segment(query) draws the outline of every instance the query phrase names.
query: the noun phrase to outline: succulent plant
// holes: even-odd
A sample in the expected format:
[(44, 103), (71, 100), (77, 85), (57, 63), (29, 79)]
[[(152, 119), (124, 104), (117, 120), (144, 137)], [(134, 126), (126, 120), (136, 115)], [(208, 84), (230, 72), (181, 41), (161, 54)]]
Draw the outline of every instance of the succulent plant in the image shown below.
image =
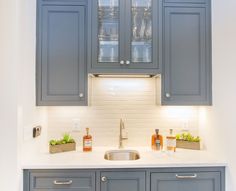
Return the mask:
[(189, 133), (183, 133), (181, 134), (177, 134), (176, 137), (177, 140), (180, 140), (192, 142), (200, 142), (200, 137), (199, 136), (195, 137)]
[(49, 141), (49, 145), (53, 145), (51, 146), (55, 145), (58, 145), (70, 143), (75, 143), (75, 141), (71, 136), (69, 133), (65, 133), (63, 136), (63, 138), (58, 140), (53, 139)]
[(52, 145), (56, 145), (57, 141), (55, 140), (50, 140), (49, 144)]

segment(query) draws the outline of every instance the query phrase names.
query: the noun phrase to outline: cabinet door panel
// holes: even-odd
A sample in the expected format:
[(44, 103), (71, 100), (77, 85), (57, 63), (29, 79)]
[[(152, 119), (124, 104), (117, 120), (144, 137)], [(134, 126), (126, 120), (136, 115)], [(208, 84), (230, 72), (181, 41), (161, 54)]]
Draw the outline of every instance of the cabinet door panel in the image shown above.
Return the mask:
[(125, 26), (127, 26), (126, 30), (128, 34), (130, 33), (131, 35), (126, 35), (126, 41), (125, 39), (126, 45), (125, 50), (126, 56), (125, 54), (126, 61), (129, 61), (131, 63), (126, 67), (131, 68), (152, 68), (156, 69), (159, 68), (159, 62), (158, 58), (160, 57), (158, 44), (160, 41), (159, 34), (161, 30), (160, 25), (160, 13), (158, 1), (150, 0), (127, 0), (126, 3), (126, 9), (127, 17)]
[(38, 41), (39, 46), (38, 51), (38, 81), (38, 105), (85, 105), (87, 96), (86, 89), (87, 78), (85, 65), (86, 61), (86, 46), (85, 42), (86, 32), (86, 25), (85, 21), (86, 11), (85, 6), (45, 6), (43, 5), (40, 11), (41, 15), (38, 28), (40, 37)]
[(106, 177), (107, 180), (105, 182), (101, 182), (101, 191), (145, 191), (145, 172), (102, 172), (101, 175), (101, 177)]
[(93, 29), (92, 34), (92, 67), (99, 68), (120, 68), (120, 62), (123, 58), (124, 50), (123, 51), (124, 43), (124, 38), (123, 34), (124, 34), (122, 26), (122, 22), (124, 18), (124, 10), (120, 8), (124, 6), (124, 0), (93, 0), (93, 21), (92, 25)]
[[(151, 183), (152, 181), (151, 187), (151, 191), (173, 191), (171, 190), (180, 191), (219, 191), (221, 190), (220, 177), (220, 172), (206, 172), (202, 173), (153, 173), (151, 176)], [(177, 178), (177, 176), (183, 177), (181, 178)]]
[(209, 36), (210, 30), (206, 27), (207, 19), (206, 8), (173, 7), (166, 7), (164, 15), (164, 53), (163, 76), (163, 89), (162, 93), (164, 105), (192, 105), (211, 104), (211, 91), (210, 87), (211, 79), (211, 71), (210, 73), (211, 66), (209, 56), (210, 58), (210, 51)]

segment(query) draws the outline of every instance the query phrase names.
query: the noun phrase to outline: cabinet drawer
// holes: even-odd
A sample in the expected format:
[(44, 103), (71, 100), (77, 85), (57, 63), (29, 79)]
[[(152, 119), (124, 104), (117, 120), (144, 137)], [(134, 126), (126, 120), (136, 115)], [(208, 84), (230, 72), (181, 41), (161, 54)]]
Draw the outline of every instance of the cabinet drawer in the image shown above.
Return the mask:
[(151, 176), (151, 191), (169, 191), (173, 190), (178, 191), (190, 191), (188, 190), (195, 191), (221, 191), (221, 176), (220, 172), (182, 172), (184, 173), (178, 172), (174, 173), (170, 172), (172, 173), (152, 173)]
[(45, 171), (43, 172), (38, 172), (34, 173), (34, 172), (30, 173), (30, 191), (37, 190), (58, 190), (62, 191), (66, 190), (87, 191), (95, 191), (95, 172), (62, 172), (64, 171), (56, 172)]

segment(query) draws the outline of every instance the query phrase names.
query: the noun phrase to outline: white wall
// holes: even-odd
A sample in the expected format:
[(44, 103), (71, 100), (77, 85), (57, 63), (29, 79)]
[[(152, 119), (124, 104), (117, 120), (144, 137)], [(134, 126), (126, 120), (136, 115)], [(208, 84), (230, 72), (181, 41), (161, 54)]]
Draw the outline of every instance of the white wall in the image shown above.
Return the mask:
[[(39, 108), (35, 107), (35, 23), (36, 12), (35, 5), (35, 1), (21, 0), (22, 1), (12, 0), (0, 1), (0, 83), (0, 88), (1, 92), (0, 101), (0, 143), (1, 147), (0, 160), (0, 188), (4, 191), (17, 191), (22, 190), (22, 172), (20, 168), (22, 149), (28, 149), (31, 145), (37, 150), (41, 147), (42, 143), (46, 143), (46, 126), (47, 128), (46, 108)], [(30, 139), (24, 140), (24, 129), (28, 129), (30, 134), (32, 134), (32, 126), (41, 124), (44, 128), (43, 135), (41, 138), (34, 140)]]
[(209, 151), (216, 153), (220, 157), (226, 158), (229, 164), (229, 168), (227, 168), (227, 191), (236, 191), (236, 154), (235, 149), (236, 127), (236, 115), (235, 111), (236, 103), (236, 35), (236, 0), (230, 0), (224, 1), (220, 0), (212, 0), (213, 8), (212, 14), (213, 44), (213, 107), (205, 108), (201, 111), (206, 113), (206, 125), (201, 127), (201, 132), (205, 139), (206, 145)]
[[(18, 8), (19, 10), (18, 18), (19, 24), (18, 41), (19, 39), (19, 62), (20, 66), (19, 77), (18, 82), (19, 80), (18, 105), (18, 115), (21, 141), (22, 143), (22, 150), (26, 151), (30, 149), (33, 151), (37, 151), (45, 149), (47, 142), (47, 107), (36, 107), (35, 84), (35, 66), (36, 28), (36, 0), (20, 0)], [(40, 137), (33, 140), (32, 135), (32, 128), (37, 125), (41, 125), (43, 129), (42, 130), (42, 134)]]
[(18, 141), (17, 132), (17, 90), (17, 57), (17, 39), (16, 0), (10, 0), (6, 1), (0, 1), (0, 137), (1, 135), (0, 142), (1, 147), (0, 160), (0, 189), (6, 191), (15, 191), (19, 189), (18, 162), (18, 149), (17, 145)]

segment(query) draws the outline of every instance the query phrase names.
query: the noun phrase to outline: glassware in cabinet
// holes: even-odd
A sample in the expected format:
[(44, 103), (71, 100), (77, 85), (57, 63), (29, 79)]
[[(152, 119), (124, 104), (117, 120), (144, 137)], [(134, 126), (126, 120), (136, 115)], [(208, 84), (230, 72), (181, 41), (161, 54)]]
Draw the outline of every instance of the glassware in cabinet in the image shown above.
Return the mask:
[(108, 62), (118, 62), (119, 60), (118, 56), (119, 54), (119, 1), (117, 0), (99, 0), (98, 3), (98, 61), (99, 63)]
[(148, 63), (152, 62), (152, 0), (132, 0), (132, 38), (131, 47), (132, 45), (131, 52), (131, 58), (133, 63), (137, 63), (141, 62), (144, 63)]

